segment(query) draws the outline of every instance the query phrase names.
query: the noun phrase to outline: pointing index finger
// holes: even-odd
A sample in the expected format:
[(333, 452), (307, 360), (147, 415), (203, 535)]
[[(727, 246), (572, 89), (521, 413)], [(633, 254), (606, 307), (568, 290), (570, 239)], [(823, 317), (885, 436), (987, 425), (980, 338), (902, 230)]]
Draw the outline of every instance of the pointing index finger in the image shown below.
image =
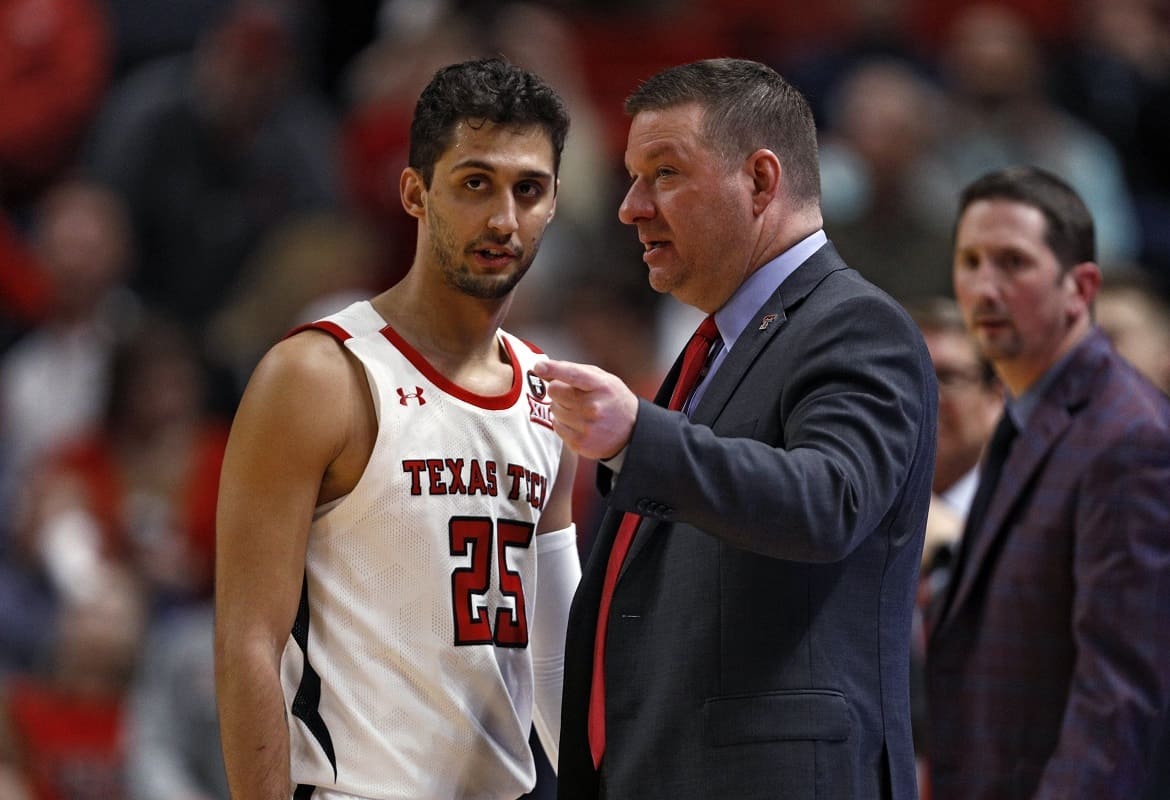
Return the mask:
[(579, 390), (588, 391), (596, 388), (600, 383), (592, 368), (587, 365), (566, 361), (548, 360), (540, 361), (532, 370), (537, 376), (547, 381), (559, 381)]

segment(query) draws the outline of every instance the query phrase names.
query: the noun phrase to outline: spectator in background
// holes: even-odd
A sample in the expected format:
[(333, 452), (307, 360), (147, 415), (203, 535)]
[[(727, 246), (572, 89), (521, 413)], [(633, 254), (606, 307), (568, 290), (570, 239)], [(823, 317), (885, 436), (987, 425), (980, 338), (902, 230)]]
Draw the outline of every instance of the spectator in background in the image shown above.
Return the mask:
[(177, 611), (150, 631), (132, 683), (126, 719), (128, 800), (228, 800), (229, 796), (220, 743), (214, 694), (213, 615), (210, 602)]
[(773, 58), (780, 64), (781, 70), (808, 98), (819, 126), (826, 127), (832, 115), (830, 106), (843, 81), (871, 62), (896, 63), (925, 79), (934, 72), (933, 64), (913, 36), (914, 0), (828, 0), (829, 15), (840, 18), (841, 24), (832, 36), (817, 37), (810, 43), (801, 43), (792, 52), (776, 53)]
[(113, 61), (115, 77), (121, 77), (149, 60), (189, 51), (195, 46), (200, 32), (208, 27), (238, 0), (168, 0), (164, 14), (154, 0), (105, 0), (115, 45)]
[(1147, 273), (1137, 268), (1113, 272), (1105, 276), (1095, 309), (1097, 324), (1110, 339), (1117, 351), (1162, 391), (1170, 395), (1170, 299), (1160, 292)]
[(219, 474), (227, 435), (227, 425), (204, 411), (205, 384), (201, 363), (182, 328), (162, 318), (151, 318), (117, 350), (111, 368), (110, 398), (102, 424), (68, 441), (42, 461), (28, 483), (26, 508), (17, 523), (21, 544), (50, 579), (58, 597), (85, 594), (111, 565), (121, 566), (141, 580), (153, 611), (210, 597), (214, 555), (214, 521)]
[(200, 39), (193, 53), (144, 64), (115, 85), (91, 136), (88, 165), (92, 173), (114, 186), (128, 203), (140, 243), (140, 260), (132, 281), (146, 302), (179, 320), (197, 336), (235, 283), (246, 259), (264, 235), (296, 213), (333, 207), (337, 202), (334, 121), (324, 100), (302, 89), (297, 72), (297, 55), (284, 19), (271, 7), (245, 1), (233, 5)]
[(1165, 18), (1165, 6), (1158, 0), (1079, 0), (1075, 5), (1074, 34), (1051, 57), (1050, 83), (1054, 98), (1109, 139), (1126, 163), (1128, 178), (1140, 181), (1145, 177), (1141, 172), (1153, 155), (1139, 151), (1141, 119), (1144, 110), (1162, 86), (1170, 80), (1170, 20)]
[(937, 298), (912, 305), (909, 310), (922, 332), (934, 366), (939, 388), (938, 439), (932, 487), (933, 492), (920, 577), (931, 582), (931, 594), (935, 594), (944, 586), (963, 525), (976, 490), (979, 461), (1003, 408), (1003, 389), (990, 363), (982, 357), (965, 325), (957, 304), (949, 298)]
[(101, 185), (70, 180), (44, 193), (36, 207), (30, 243), (15, 241), (30, 277), (44, 285), (43, 317), (0, 357), (0, 654), (0, 671), (36, 669), (47, 662), (53, 643), (58, 597), (36, 559), (13, 535), (31, 468), (58, 446), (98, 423), (107, 399), (109, 370), (113, 351), (135, 313), (135, 305), (123, 283), (133, 257), (132, 233), (119, 198)]
[(15, 340), (46, 316), (52, 303), (52, 292), (48, 278), (35, 257), (30, 251), (22, 233), (4, 213), (0, 212), (0, 354), (4, 353)]
[(62, 606), (54, 655), (46, 673), (12, 676), (0, 681), (0, 729), (7, 728), (13, 743), (16, 771), (29, 785), (32, 800), (108, 800), (125, 797), (125, 717), (127, 693), (140, 647), (145, 623), (144, 604), (139, 585), (131, 572), (116, 566), (104, 570), (84, 593), (75, 593)]
[(842, 256), (867, 278), (903, 302), (926, 297), (949, 296), (952, 291), (946, 270), (938, 268), (949, 260), (950, 228), (940, 223), (936, 210), (927, 206), (931, 196), (926, 188), (941, 177), (929, 175), (934, 163), (925, 157), (934, 147), (947, 106), (941, 94), (907, 66), (892, 60), (866, 62), (844, 77), (829, 107), (821, 152), (825, 226)]
[(1050, 73), (1054, 97), (1066, 108), (1106, 136), (1120, 155), (1134, 200), (1142, 235), (1141, 261), (1170, 281), (1170, 16), (1164, 0), (1081, 0), (1074, 5), (1075, 35), (1054, 50)]
[(0, 754), (0, 796), (8, 800), (32, 800), (31, 790), (22, 775), (4, 758), (4, 754)]
[(294, 217), (265, 236), (248, 259), (234, 291), (226, 297), (209, 324), (206, 337), (208, 357), (232, 375), (234, 396), (238, 396), (263, 353), (293, 327), (331, 314), (358, 298), (368, 296), (371, 287), (379, 285), (379, 252), (375, 234), (357, 219), (335, 212), (322, 212)]
[(950, 582), (928, 625), (927, 678), (932, 789), (945, 800), (1147, 797), (1146, 790), (1169, 766), (1152, 758), (1170, 703), (1170, 627), (1165, 624), (1170, 594), (1170, 401), (1117, 354), (1090, 315), (1102, 278), (1094, 257), (1093, 218), (1066, 182), (1037, 168), (1021, 167), (991, 173), (968, 186), (961, 195), (953, 264), (956, 297), (981, 353), (992, 362), (1009, 395), (1004, 414), (993, 435)]
[[(23, 773), (23, 766), (6, 713), (0, 713), (0, 798), (7, 800), (32, 800), (31, 789)], [(0, 670), (0, 691), (7, 680), (6, 674)]]
[(117, 195), (99, 183), (71, 180), (58, 185), (45, 194), (37, 206), (28, 254), (40, 280), (45, 280), (49, 294), (43, 318), (3, 355), (0, 361), (0, 433), (6, 444), (6, 453), (0, 453), (0, 507), (12, 502), (13, 493), (29, 465), (50, 449), (98, 422), (106, 402), (108, 373), (112, 351), (135, 316), (136, 305), (124, 285), (134, 261), (135, 241), (126, 210)]
[(1008, 6), (979, 3), (965, 7), (953, 20), (942, 55), (942, 78), (954, 105), (934, 155), (947, 178), (937, 185), (929, 200), (948, 226), (953, 220), (957, 189), (990, 170), (1016, 164), (1034, 164), (1066, 177), (1082, 196), (1096, 219), (1100, 263), (1106, 268), (1134, 259), (1139, 245), (1138, 228), (1120, 159), (1106, 138), (1054, 104), (1047, 96), (1044, 58), (1022, 14)]
[(7, 0), (0, 5), (0, 119), (0, 206), (19, 210), (35, 200), (46, 187), (58, 181), (75, 162), (81, 141), (104, 96), (110, 75), (111, 47), (105, 4), (94, 0)]

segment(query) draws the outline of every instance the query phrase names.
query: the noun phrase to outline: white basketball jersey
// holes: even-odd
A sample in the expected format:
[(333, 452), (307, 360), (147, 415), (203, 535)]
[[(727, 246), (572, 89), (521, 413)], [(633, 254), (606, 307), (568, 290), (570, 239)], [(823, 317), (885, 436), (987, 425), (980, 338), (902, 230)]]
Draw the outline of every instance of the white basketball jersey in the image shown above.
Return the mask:
[(542, 355), (513, 335), (499, 332), (515, 371), (510, 392), (496, 397), (478, 396), (448, 382), (390, 328), (368, 302), (360, 302), (313, 325), (333, 333), (364, 364), (379, 422), (377, 438), (366, 470), (351, 494), (318, 509), (309, 534), (305, 581), (299, 615), (282, 658), (282, 681), (289, 712), (294, 797), (330, 800), (337, 798), (516, 798), (535, 785), (535, 769), (528, 742), (533, 704), (533, 673), (528, 639), (536, 591), (535, 527), (557, 473), (562, 444), (552, 429), (543, 383), (528, 371)]

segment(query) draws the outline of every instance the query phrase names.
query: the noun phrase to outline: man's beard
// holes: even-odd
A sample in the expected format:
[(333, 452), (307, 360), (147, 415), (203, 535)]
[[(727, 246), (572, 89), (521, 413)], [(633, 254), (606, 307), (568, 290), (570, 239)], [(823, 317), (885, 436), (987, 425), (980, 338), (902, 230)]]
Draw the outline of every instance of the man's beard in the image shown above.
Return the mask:
[[(517, 266), (514, 271), (492, 275), (474, 274), (460, 257), (454, 235), (442, 217), (433, 213), (430, 218), (431, 228), (430, 246), (432, 254), (440, 267), (443, 278), (451, 286), (467, 295), (478, 299), (491, 300), (501, 299), (509, 295), (529, 269), (536, 253), (536, 245), (530, 255), (521, 249), (516, 251)], [(507, 243), (487, 242), (486, 246), (506, 246)]]

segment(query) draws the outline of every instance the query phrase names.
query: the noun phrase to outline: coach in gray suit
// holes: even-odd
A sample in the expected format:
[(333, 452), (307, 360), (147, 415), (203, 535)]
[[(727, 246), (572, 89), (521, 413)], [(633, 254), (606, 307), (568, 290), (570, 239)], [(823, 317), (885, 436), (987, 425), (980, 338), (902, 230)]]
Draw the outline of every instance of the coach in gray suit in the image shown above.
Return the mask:
[[(652, 287), (713, 315), (720, 341), (709, 351), (710, 368), (681, 412), (665, 408), (682, 371), (682, 359), (668, 375), (654, 404), (640, 400), (615, 377), (591, 366), (552, 361), (544, 367), (558, 433), (580, 454), (606, 460), (599, 480), (610, 501), (574, 602), (568, 631), (559, 779), (561, 798), (916, 798), (908, 687), (911, 612), (934, 461), (937, 392), (929, 356), (917, 328), (902, 308), (844, 264), (822, 232), (815, 128), (804, 98), (775, 72), (754, 62), (718, 59), (671, 68), (643, 83), (626, 102), (632, 119), (625, 159), (632, 183), (618, 216), (638, 230)], [(616, 562), (624, 519), (634, 519), (636, 535), (622, 564)], [(610, 605), (605, 590), (607, 572), (616, 583)]]
[(1003, 449), (1002, 470), (992, 467), (998, 447), (991, 447), (948, 589), (933, 618), (926, 655), (933, 796), (953, 800), (1055, 800), (1062, 798), (1164, 798), (1170, 766), (1155, 750), (1170, 698), (1170, 401), (1122, 359), (1092, 322), (1091, 305), (1103, 277), (1095, 262), (1093, 221), (1080, 198), (1059, 177), (1022, 166), (988, 175), (964, 189), (955, 239), (954, 283), (965, 321), (1011, 395), (999, 431), (1019, 431)]

